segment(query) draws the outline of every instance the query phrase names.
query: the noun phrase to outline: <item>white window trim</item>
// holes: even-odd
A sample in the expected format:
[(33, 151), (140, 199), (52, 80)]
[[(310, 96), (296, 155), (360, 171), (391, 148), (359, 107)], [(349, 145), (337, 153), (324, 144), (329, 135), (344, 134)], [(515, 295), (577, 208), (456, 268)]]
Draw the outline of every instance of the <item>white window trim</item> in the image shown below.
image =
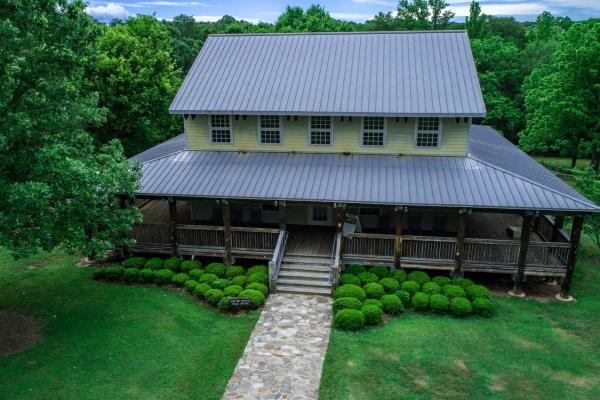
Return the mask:
[[(261, 120), (263, 116), (263, 115), (259, 115), (257, 117), (257, 144), (261, 146), (279, 146), (283, 145), (284, 138), (283, 137), (283, 120), (281, 116), (278, 116), (279, 120), (279, 128), (280, 142), (278, 143), (262, 143), (261, 138)], [(270, 115), (264, 115), (265, 116), (272, 116)], [(273, 129), (271, 128), (271, 130), (275, 130)]]
[(383, 129), (383, 144), (381, 145), (368, 145), (364, 144), (364, 123), (365, 117), (361, 117), (361, 128), (360, 141), (359, 145), (362, 147), (373, 148), (381, 148), (386, 146), (387, 144), (387, 118), (383, 117), (384, 124)]
[[(233, 116), (229, 114), (208, 114), (208, 138), (209, 144), (216, 145), (234, 145), (233, 122)], [(212, 123), (212, 115), (227, 115), (229, 118), (229, 129), (231, 141), (227, 142), (214, 142), (213, 139), (212, 128), (213, 130)], [(214, 129), (228, 129), (224, 128), (218, 127)]]
[[(311, 141), (311, 132), (312, 120), (313, 116), (309, 116), (308, 121), (307, 138), (307, 142), (308, 146), (315, 147), (330, 147), (334, 146), (334, 124), (335, 118), (328, 116), (327, 117), (330, 118), (330, 144), (312, 144)], [(325, 117), (327, 116), (315, 116), (318, 117)]]
[(443, 119), (440, 117), (421, 117), (424, 118), (438, 118), (439, 122), (438, 127), (438, 139), (437, 146), (417, 146), (418, 121), (419, 117), (416, 117), (415, 120), (414, 132), (413, 137), (413, 144), (414, 148), (419, 149), (437, 149), (441, 148), (442, 144)]

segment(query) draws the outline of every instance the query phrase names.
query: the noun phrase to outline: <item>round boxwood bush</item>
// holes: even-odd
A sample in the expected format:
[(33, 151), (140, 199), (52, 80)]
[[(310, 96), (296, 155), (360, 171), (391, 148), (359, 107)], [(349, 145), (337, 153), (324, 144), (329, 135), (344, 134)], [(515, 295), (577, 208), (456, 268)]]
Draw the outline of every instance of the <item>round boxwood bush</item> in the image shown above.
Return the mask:
[(406, 281), (407, 277), (407, 275), (405, 271), (401, 269), (394, 271), (391, 276), (393, 279), (397, 280), (400, 284), (405, 281)]
[(404, 306), (401, 300), (395, 295), (385, 295), (381, 297), (383, 309), (384, 312), (391, 315), (395, 315), (398, 314), (404, 310)]
[(213, 305), (217, 305), (223, 296), (223, 291), (219, 289), (214, 289), (214, 288), (205, 292), (204, 296), (207, 301), (208, 302)]
[(123, 279), (124, 269), (119, 266), (113, 266), (108, 268), (107, 268), (105, 273), (106, 279), (115, 281)]
[(181, 262), (180, 258), (176, 257), (170, 257), (163, 262), (163, 268), (168, 269), (175, 271), (179, 270), (179, 269)]
[(486, 298), (480, 297), (479, 298), (475, 298), (472, 303), (472, 305), (474, 312), (478, 314), (486, 317), (490, 317), (492, 315), (493, 311), (493, 306), (490, 300)]
[(187, 280), (184, 284), (184, 287), (188, 293), (193, 293), (195, 289), (198, 285), (198, 282), (194, 280), (190, 279), (191, 280)]
[(157, 257), (152, 257), (145, 262), (144, 268), (155, 270), (159, 270), (163, 268), (163, 261), (161, 258)]
[(252, 283), (251, 283), (246, 286), (246, 289), (258, 290), (259, 291), (266, 297), (268, 296), (268, 288), (266, 285), (256, 282)]
[(367, 325), (376, 325), (380, 324), (383, 318), (383, 313), (382, 309), (375, 305), (366, 305), (361, 308), (361, 312), (364, 314), (365, 320)]
[(464, 289), (465, 289), (470, 286), (474, 285), (474, 283), (472, 280), (465, 278), (455, 278), (451, 280), (451, 284), (454, 285), (462, 287)]
[(201, 266), (201, 265), (200, 261), (196, 260), (183, 260), (180, 265), (180, 269), (184, 272), (188, 272), (194, 270), (199, 270)]
[(223, 278), (215, 280), (211, 283), (211, 287), (222, 290), (228, 286), (232, 285), (230, 284), (232, 283), (228, 280)]
[(155, 278), (156, 274), (156, 271), (148, 268), (143, 268), (145, 269), (140, 270), (140, 274), (141, 278), (144, 282), (153, 282)]
[(413, 295), (413, 296), (411, 300), (411, 303), (413, 307), (417, 310), (424, 310), (428, 308), (430, 303), (430, 299), (429, 295), (423, 292), (418, 292)]
[(441, 292), (441, 288), (437, 283), (433, 282), (428, 282), (423, 285), (421, 291), (429, 295), (436, 294), (440, 294)]
[(223, 289), (223, 292), (224, 296), (237, 296), (244, 290), (242, 286), (238, 285), (231, 285)]
[(268, 283), (269, 279), (268, 274), (260, 272), (250, 274), (247, 279), (247, 284), (249, 285), (253, 283), (259, 283), (265, 285), (269, 284)]
[(411, 280), (417, 282), (421, 286), (426, 283), (430, 281), (430, 279), (427, 273), (423, 271), (413, 271), (408, 274), (407, 280)]
[(432, 294), (430, 297), (430, 306), (433, 311), (438, 313), (442, 313), (446, 312), (449, 308), (449, 300), (446, 296), (439, 294)]
[(140, 278), (140, 270), (136, 268), (125, 268), (123, 272), (123, 280), (126, 282), (132, 283), (137, 282)]
[(368, 272), (372, 273), (376, 275), (377, 275), (378, 279), (382, 279), (390, 276), (390, 272), (387, 267), (383, 266), (374, 266), (370, 268)]
[(232, 299), (232, 296), (228, 296), (224, 295), (219, 301), (217, 305), (217, 308), (222, 312), (227, 312), (231, 311), (231, 307), (229, 303), (230, 299)]
[(175, 274), (172, 270), (168, 269), (162, 269), (157, 271), (154, 279), (157, 284), (165, 284), (170, 283)]
[(466, 294), (463, 288), (459, 286), (453, 285), (447, 285), (442, 288), (442, 294), (443, 294), (450, 299), (456, 298), (457, 297), (466, 298)]
[(268, 274), (268, 267), (264, 265), (255, 265), (257, 266), (250, 267), (247, 272), (248, 277), (249, 276), (256, 273)]
[(360, 280), (362, 285), (364, 285), (368, 283), (375, 283), (379, 281), (379, 280), (378, 276), (372, 273), (368, 272), (363, 272), (357, 275)]
[(123, 266), (126, 268), (134, 268), (141, 269), (145, 266), (146, 260), (144, 257), (132, 257), (127, 259), (123, 262)]
[(205, 271), (201, 269), (193, 269), (188, 272), (188, 273), (190, 276), (192, 278), (197, 281), (199, 281), (202, 275), (203, 276), (205, 273)]
[(333, 301), (332, 306), (333, 312), (336, 313), (343, 309), (353, 309), (360, 310), (364, 304), (359, 300), (352, 297), (343, 297), (337, 299)]
[(385, 293), (383, 286), (378, 283), (367, 283), (363, 288), (368, 298), (376, 299), (380, 299)]
[(247, 277), (245, 276), (237, 276), (231, 279), (231, 281), (232, 285), (237, 285), (243, 287), (245, 287), (247, 283)]
[(358, 330), (364, 327), (366, 322), (365, 316), (360, 310), (350, 309), (342, 309), (335, 314), (334, 321), (335, 326), (341, 329), (353, 331)]
[(346, 273), (357, 275), (363, 272), (366, 272), (366, 268), (362, 265), (354, 264), (346, 267), (344, 271)]
[(239, 298), (246, 299), (250, 299), (252, 304), (252, 308), (257, 308), (263, 305), (264, 305), (265, 301), (266, 300), (264, 295), (259, 291), (251, 289), (246, 289), (239, 294)]
[(205, 273), (199, 278), (199, 282), (202, 283), (206, 283), (210, 284), (219, 279), (218, 276), (212, 273)]
[(352, 284), (355, 285), (361, 285), (361, 281), (360, 280), (356, 275), (348, 273), (343, 273), (339, 279), (340, 285)]
[(216, 263), (211, 263), (206, 266), (205, 271), (207, 273), (213, 274), (217, 276), (219, 278), (224, 278), (226, 273), (226, 269), (223, 263), (214, 262)]
[(450, 307), (453, 313), (458, 316), (466, 316), (471, 314), (473, 310), (472, 306), (470, 301), (465, 298), (461, 297), (455, 297), (450, 300)]
[(179, 286), (183, 286), (187, 280), (188, 281), (190, 279), (189, 275), (186, 273), (179, 273), (175, 275), (172, 277), (171, 282)]
[(229, 280), (230, 279), (236, 276), (243, 275), (245, 274), (245, 269), (241, 266), (230, 266), (226, 268), (226, 276)]
[(400, 299), (404, 306), (407, 307), (410, 303), (410, 296), (411, 296), (409, 292), (404, 290), (400, 290), (396, 292), (396, 296)]
[(195, 294), (200, 298), (204, 299), (207, 292), (212, 289), (210, 285), (207, 283), (199, 283), (194, 290), (194, 294)]
[(403, 282), (401, 285), (401, 289), (407, 292), (411, 295), (412, 295), (420, 290), (420, 284), (415, 281), (410, 280)]
[(345, 297), (352, 297), (357, 299), (363, 302), (367, 297), (364, 289), (356, 285), (349, 284), (341, 286), (335, 289), (333, 299), (337, 299)]
[(368, 305), (374, 305), (380, 308), (380, 309), (384, 309), (383, 308), (382, 302), (378, 299), (367, 299), (363, 302), (363, 306)]
[(451, 283), (451, 281), (449, 277), (445, 276), (436, 276), (432, 278), (431, 281), (435, 283), (441, 287), (443, 287)]
[(465, 291), (469, 299), (472, 300), (479, 298), (489, 299), (490, 295), (490, 293), (488, 289), (484, 286), (480, 285), (472, 285), (467, 287)]
[(395, 293), (396, 292), (400, 289), (400, 283), (395, 279), (388, 277), (380, 280), (379, 283), (384, 289), (386, 293), (391, 294)]

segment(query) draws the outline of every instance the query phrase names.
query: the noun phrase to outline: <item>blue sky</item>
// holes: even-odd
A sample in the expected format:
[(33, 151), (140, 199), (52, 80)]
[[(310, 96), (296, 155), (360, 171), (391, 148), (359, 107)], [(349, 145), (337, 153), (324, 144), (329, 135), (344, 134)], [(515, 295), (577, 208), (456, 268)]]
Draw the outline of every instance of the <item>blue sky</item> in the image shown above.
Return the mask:
[[(154, 14), (160, 18), (171, 18), (180, 14), (193, 15), (197, 20), (214, 21), (226, 14), (253, 22), (263, 21), (272, 23), (288, 4), (305, 8), (314, 3), (320, 4), (336, 18), (360, 22), (370, 19), (378, 11), (395, 11), (397, 0), (311, 0), (305, 1), (245, 0), (117, 0), (111, 1), (91, 0), (88, 9), (89, 14), (100, 20), (109, 21), (114, 18), (123, 19), (136, 14)], [(591, 17), (600, 17), (600, 0), (540, 0), (536, 1), (514, 0), (479, 0), (485, 14), (514, 16), (520, 20), (532, 20), (545, 9), (556, 15), (568, 16), (574, 19), (583, 19)], [(469, 0), (446, 0), (452, 10), (456, 13), (457, 19), (462, 19), (468, 14)]]

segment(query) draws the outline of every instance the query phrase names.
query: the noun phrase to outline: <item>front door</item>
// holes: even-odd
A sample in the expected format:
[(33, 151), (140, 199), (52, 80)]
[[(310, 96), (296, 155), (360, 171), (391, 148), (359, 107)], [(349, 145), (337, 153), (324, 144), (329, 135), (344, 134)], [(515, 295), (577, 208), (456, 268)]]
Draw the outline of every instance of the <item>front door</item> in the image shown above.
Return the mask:
[(331, 225), (331, 214), (330, 207), (324, 206), (311, 206), (309, 210), (309, 224), (314, 225)]

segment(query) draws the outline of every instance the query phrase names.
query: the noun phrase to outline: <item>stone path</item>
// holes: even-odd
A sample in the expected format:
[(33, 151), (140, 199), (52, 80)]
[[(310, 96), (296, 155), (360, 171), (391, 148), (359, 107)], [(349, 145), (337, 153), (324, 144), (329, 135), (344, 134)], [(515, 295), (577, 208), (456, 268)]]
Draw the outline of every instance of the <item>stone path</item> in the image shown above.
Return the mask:
[(317, 399), (323, 361), (327, 348), (332, 318), (331, 301), (330, 297), (287, 294), (270, 295), (240, 360), (222, 398), (226, 400), (235, 399)]

